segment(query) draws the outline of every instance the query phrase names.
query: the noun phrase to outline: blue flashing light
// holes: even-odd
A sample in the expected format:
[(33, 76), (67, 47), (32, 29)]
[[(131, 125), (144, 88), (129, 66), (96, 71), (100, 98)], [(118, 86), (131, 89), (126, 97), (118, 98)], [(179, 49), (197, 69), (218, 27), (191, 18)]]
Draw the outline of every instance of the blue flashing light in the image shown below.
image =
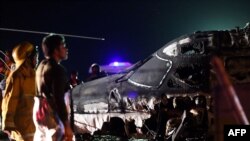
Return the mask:
[(120, 66), (122, 64), (118, 62), (114, 62), (113, 65), (116, 66)]
[(118, 62), (116, 61), (111, 63), (110, 62), (109, 66), (120, 67), (122, 67), (131, 66), (131, 63), (127, 62)]

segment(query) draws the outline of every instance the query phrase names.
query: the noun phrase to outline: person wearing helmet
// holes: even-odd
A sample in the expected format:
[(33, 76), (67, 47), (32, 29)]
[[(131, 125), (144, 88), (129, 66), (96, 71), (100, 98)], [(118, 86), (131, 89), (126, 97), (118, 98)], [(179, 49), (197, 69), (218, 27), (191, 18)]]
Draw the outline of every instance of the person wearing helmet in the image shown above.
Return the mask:
[(14, 47), (12, 54), (15, 62), (15, 70), (10, 72), (9, 76), (7, 77), (6, 84), (5, 94), (3, 98), (2, 105), (2, 130), (8, 134), (9, 134), (11, 138), (17, 141), (32, 141), (34, 136), (35, 128), (32, 118), (33, 107), (34, 101), (34, 97), (36, 93), (35, 84), (35, 69), (37, 58), (37, 52), (35, 48), (31, 43), (27, 42), (23, 42)]
[(90, 68), (90, 73), (89, 77), (87, 77), (86, 81), (90, 81), (103, 77), (107, 76), (107, 74), (105, 72), (101, 71), (100, 67), (97, 63), (93, 63)]
[(36, 72), (36, 81), (38, 92), (38, 96), (43, 97), (47, 100), (52, 112), (46, 116), (47, 122), (41, 122), (38, 114), (39, 112), (39, 108), (37, 108), (36, 104), (38, 100), (35, 100), (34, 110), (33, 115), (36, 118), (33, 118), (36, 127), (36, 131), (34, 141), (43, 141), (47, 140), (54, 141), (71, 141), (73, 137), (73, 132), (70, 125), (69, 114), (66, 107), (64, 96), (69, 93), (70, 87), (65, 70), (63, 66), (59, 63), (63, 60), (66, 60), (68, 56), (68, 50), (66, 47), (64, 37), (60, 35), (55, 34), (51, 34), (43, 38), (42, 44), (42, 48), (45, 58), (39, 65)]

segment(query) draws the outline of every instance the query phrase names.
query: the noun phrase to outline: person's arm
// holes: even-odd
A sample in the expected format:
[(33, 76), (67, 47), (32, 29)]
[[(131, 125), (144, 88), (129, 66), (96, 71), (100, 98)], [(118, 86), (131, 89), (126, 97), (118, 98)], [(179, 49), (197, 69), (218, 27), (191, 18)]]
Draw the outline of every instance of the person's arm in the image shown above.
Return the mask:
[(63, 69), (58, 67), (54, 72), (52, 77), (53, 77), (51, 88), (52, 90), (52, 94), (54, 95), (55, 107), (54, 107), (58, 115), (62, 122), (64, 122), (68, 120), (68, 115), (65, 102), (64, 100), (64, 96), (66, 91), (65, 90), (67, 82), (67, 80), (66, 75)]
[(65, 102), (64, 97), (67, 87), (68, 89), (67, 83), (68, 85), (67, 77), (65, 72), (64, 69), (59, 67), (60, 68), (57, 68), (53, 76), (52, 87), (52, 94), (53, 92), (56, 107), (55, 108), (57, 111), (59, 117), (63, 123), (64, 124), (65, 132), (65, 140), (68, 141), (72, 141), (73, 136), (73, 132), (71, 128), (70, 123), (68, 116), (69, 115), (67, 111)]
[(14, 76), (10, 78), (10, 82), (7, 85), (6, 89), (6, 93), (4, 97), (3, 98), (3, 103), (2, 109), (3, 107), (2, 117), (3, 115), (2, 124), (3, 122), (2, 129), (5, 130), (10, 131), (16, 128), (14, 121), (14, 117), (16, 113), (16, 109), (19, 101), (20, 93), (21, 81), (19, 77), (16, 77)]

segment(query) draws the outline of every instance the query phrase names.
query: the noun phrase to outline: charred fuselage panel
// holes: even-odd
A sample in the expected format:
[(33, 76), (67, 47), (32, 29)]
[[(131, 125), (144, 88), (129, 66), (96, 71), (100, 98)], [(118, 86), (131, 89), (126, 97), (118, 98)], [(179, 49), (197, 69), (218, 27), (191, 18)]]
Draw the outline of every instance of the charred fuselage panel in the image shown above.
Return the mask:
[(210, 60), (213, 55), (217, 55), (224, 60), (225, 67), (234, 83), (241, 83), (250, 82), (250, 64), (248, 60), (250, 59), (250, 46), (249, 42), (250, 32), (250, 28), (248, 24), (245, 28), (241, 29), (237, 28), (229, 31), (214, 31), (196, 32), (192, 34), (182, 36), (170, 42), (161, 48), (146, 59), (137, 63), (131, 68), (124, 72), (92, 81), (80, 85), (73, 89), (73, 97), (75, 108), (77, 112), (100, 112), (117, 111), (138, 110), (136, 105), (143, 103), (147, 106), (152, 107), (149, 102), (153, 99), (163, 93), (168, 94), (195, 94), (204, 93), (209, 94), (210, 88), (210, 75), (211, 69), (210, 64)]

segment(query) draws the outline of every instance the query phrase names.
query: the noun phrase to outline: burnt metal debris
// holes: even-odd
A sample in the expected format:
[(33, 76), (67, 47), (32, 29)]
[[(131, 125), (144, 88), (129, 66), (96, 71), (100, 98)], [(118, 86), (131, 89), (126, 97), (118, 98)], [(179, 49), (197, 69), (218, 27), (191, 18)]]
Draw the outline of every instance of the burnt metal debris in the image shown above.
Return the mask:
[[(250, 25), (248, 24), (243, 28), (236, 28), (231, 30), (219, 31), (200, 31), (185, 35), (171, 41), (145, 59), (136, 63), (131, 67), (120, 73), (101, 78), (78, 85), (72, 90), (73, 104), (75, 115), (75, 128), (76, 133), (93, 133), (95, 139), (100, 140), (99, 135), (112, 135), (119, 136), (124, 131), (108, 130), (102, 128), (111, 118), (118, 117), (125, 122), (125, 129), (128, 121), (134, 120), (136, 126), (141, 132), (135, 133), (126, 131), (127, 138), (131, 137), (136, 139), (157, 140), (170, 140), (174, 141), (191, 140), (214, 140), (215, 136), (218, 136), (214, 129), (218, 127), (214, 122), (215, 115), (213, 91), (218, 86), (218, 74), (212, 60), (219, 57), (222, 62), (221, 68), (225, 68), (232, 83), (238, 85), (250, 84)], [(205, 104), (196, 104), (200, 97), (204, 97)]]
[(185, 35), (173, 40), (165, 45), (157, 51), (144, 60), (137, 62), (130, 68), (123, 72), (102, 78), (79, 85), (73, 89), (73, 95), (75, 112), (81, 113), (124, 112), (142, 110), (137, 108), (143, 103), (149, 108), (154, 106), (149, 105), (151, 99), (160, 96), (163, 92), (167, 95), (202, 94), (210, 94), (211, 74), (210, 60), (213, 55), (218, 55), (223, 60), (227, 72), (228, 72), (233, 83), (245, 83), (250, 82), (250, 54), (250, 27), (248, 23), (244, 28), (238, 28), (230, 30), (220, 31), (199, 31), (191, 34)]

